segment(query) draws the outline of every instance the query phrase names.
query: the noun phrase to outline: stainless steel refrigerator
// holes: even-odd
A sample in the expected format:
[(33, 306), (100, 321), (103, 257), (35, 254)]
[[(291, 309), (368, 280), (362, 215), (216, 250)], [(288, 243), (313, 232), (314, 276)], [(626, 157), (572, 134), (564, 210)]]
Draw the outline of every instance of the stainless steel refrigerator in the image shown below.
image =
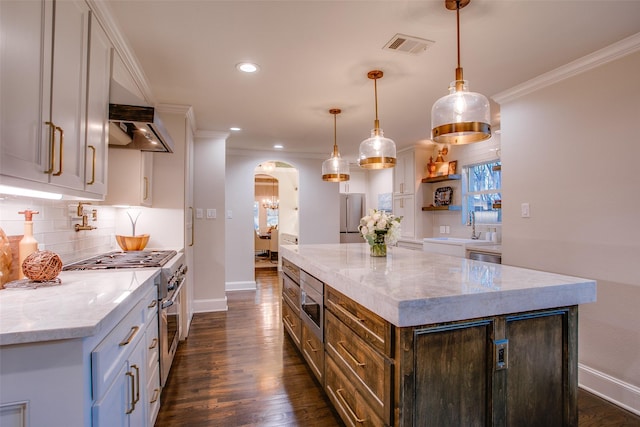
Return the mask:
[(361, 193), (352, 193), (348, 194), (340, 194), (340, 243), (363, 243), (364, 241), (358, 230), (358, 226), (361, 218), (364, 216), (365, 206), (365, 194)]

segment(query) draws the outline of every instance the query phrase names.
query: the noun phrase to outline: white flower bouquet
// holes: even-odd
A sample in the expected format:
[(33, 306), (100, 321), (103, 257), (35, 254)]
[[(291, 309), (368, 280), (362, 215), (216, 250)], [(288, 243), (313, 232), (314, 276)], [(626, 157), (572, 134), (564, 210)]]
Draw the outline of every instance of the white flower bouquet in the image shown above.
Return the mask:
[(400, 224), (402, 217), (395, 216), (384, 211), (380, 211), (372, 208), (367, 215), (360, 219), (359, 230), (364, 239), (368, 242), (372, 249), (372, 255), (376, 246), (384, 245), (384, 253), (379, 256), (386, 256), (386, 245), (391, 245), (395, 244), (400, 236)]

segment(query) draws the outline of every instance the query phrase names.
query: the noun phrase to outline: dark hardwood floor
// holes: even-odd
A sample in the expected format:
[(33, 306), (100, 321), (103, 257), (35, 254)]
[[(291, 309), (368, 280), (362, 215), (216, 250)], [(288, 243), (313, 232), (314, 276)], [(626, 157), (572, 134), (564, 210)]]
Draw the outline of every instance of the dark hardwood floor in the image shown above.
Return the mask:
[[(194, 315), (188, 340), (180, 343), (168, 381), (162, 395), (162, 405), (155, 427), (196, 426), (236, 427), (243, 426), (279, 427), (283, 426), (326, 427), (343, 425), (292, 342), (283, 333), (280, 308), (280, 284), (278, 272), (271, 269), (259, 269), (257, 273), (258, 291), (228, 293), (228, 311)], [(640, 418), (580, 389), (579, 394), (579, 427), (640, 427)]]

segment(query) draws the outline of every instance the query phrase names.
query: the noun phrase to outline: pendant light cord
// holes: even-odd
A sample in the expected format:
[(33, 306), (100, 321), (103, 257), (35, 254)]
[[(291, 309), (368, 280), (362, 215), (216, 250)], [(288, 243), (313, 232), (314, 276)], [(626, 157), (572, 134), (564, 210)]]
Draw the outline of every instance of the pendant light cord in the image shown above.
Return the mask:
[(456, 8), (457, 30), (457, 58), (458, 68), (461, 68), (460, 43), (460, 21), (459, 17), (460, 5), (460, 0), (456, 0)]
[(338, 114), (334, 113), (334, 146), (333, 155), (335, 158), (338, 154), (337, 137), (337, 115)]
[(458, 64), (456, 70), (456, 78), (455, 83), (456, 91), (462, 91), (464, 86), (463, 81), (464, 80), (463, 75), (463, 70), (461, 66), (460, 31), (460, 20), (459, 16), (460, 6), (461, 0), (456, 0), (456, 10), (457, 32), (457, 60)]

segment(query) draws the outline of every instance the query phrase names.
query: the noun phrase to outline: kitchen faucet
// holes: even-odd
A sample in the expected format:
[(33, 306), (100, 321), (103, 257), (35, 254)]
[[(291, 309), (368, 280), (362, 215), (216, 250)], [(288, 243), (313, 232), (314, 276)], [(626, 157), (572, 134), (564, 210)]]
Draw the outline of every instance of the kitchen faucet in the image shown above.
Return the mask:
[[(88, 224), (88, 215), (84, 211), (84, 205), (91, 204), (86, 202), (79, 202), (77, 209), (77, 216), (82, 218), (82, 224), (75, 224), (75, 231), (77, 232), (83, 230), (92, 230), (97, 228)], [(97, 211), (94, 209), (92, 212), (93, 220), (95, 221), (97, 217)]]
[(469, 225), (471, 225), (472, 229), (471, 235), (471, 239), (475, 240), (479, 239), (480, 235), (480, 233), (476, 234), (475, 225), (475, 212), (470, 210), (469, 215)]

